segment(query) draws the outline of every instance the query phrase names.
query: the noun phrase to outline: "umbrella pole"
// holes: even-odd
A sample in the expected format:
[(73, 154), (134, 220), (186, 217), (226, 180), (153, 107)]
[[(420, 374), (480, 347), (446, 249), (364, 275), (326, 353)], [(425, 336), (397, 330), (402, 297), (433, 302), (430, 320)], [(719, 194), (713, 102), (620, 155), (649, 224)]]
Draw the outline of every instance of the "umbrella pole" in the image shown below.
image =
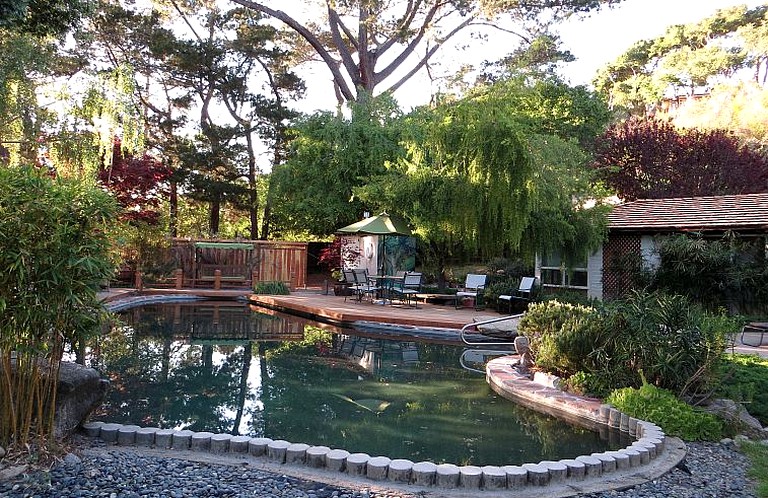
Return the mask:
[(386, 276), (386, 244), (385, 246), (386, 239), (386, 235), (382, 235), (382, 241), (381, 262), (380, 275), (384, 276), (385, 274)]

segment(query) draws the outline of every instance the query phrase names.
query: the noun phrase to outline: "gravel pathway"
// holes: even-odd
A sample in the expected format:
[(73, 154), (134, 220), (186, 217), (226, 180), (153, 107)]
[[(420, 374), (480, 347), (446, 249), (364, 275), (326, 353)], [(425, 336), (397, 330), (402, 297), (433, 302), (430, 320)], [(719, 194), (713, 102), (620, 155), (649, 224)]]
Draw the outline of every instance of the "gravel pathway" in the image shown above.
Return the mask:
[[(150, 452), (136, 452), (111, 449), (89, 440), (91, 445), (77, 452), (81, 455), (70, 454), (49, 472), (38, 472), (8, 481), (0, 481), (0, 496), (12, 498), (36, 497), (123, 498), (248, 497), (295, 498), (421, 498), (455, 494), (438, 488), (432, 488), (406, 493), (377, 488), (367, 485), (348, 487), (325, 484), (305, 479), (299, 479), (246, 466), (213, 464), (154, 455)], [(717, 443), (691, 443), (685, 462), (691, 474), (677, 468), (656, 480), (628, 490), (581, 495), (590, 498), (624, 497), (641, 498), (695, 498), (718, 497), (739, 498), (756, 496), (745, 474), (749, 461), (731, 446)], [(476, 490), (473, 496), (502, 496), (497, 493)], [(546, 488), (541, 488), (541, 497), (548, 497)], [(515, 495), (508, 491), (505, 496)]]

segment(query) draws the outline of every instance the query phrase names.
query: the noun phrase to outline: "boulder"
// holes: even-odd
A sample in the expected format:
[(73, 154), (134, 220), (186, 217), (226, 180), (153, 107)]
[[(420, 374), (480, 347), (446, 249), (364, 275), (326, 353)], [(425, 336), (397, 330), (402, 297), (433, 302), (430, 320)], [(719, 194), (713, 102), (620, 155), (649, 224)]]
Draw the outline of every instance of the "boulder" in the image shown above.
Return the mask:
[(57, 388), (56, 409), (54, 424), (54, 433), (57, 438), (64, 438), (72, 434), (79, 425), (85, 421), (95, 408), (101, 405), (109, 387), (109, 381), (100, 377), (97, 371), (72, 362), (62, 362), (60, 366), (59, 379)]
[(732, 400), (726, 399), (714, 399), (707, 405), (703, 407), (704, 410), (720, 417), (729, 423), (734, 425), (738, 431), (752, 439), (762, 440), (766, 438), (766, 433), (758, 420), (749, 414), (744, 406)]

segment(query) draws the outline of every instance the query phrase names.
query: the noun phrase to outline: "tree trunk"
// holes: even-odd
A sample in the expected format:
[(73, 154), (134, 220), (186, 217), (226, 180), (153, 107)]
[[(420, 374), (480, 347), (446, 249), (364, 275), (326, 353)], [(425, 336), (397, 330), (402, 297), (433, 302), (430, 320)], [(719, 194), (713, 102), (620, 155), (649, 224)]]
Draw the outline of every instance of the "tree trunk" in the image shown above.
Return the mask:
[(176, 181), (171, 181), (170, 186), (169, 205), (170, 203), (169, 222), (170, 236), (174, 238), (178, 236), (178, 186)]
[(249, 206), (250, 228), (250, 240), (258, 240), (258, 213), (259, 203), (257, 186), (256, 167), (256, 160), (253, 145), (252, 135), (249, 131), (246, 135), (248, 149), (248, 170), (249, 192)]
[(210, 208), (209, 228), (211, 235), (215, 237), (219, 233), (220, 223), (221, 195), (220, 193), (216, 193), (211, 201)]

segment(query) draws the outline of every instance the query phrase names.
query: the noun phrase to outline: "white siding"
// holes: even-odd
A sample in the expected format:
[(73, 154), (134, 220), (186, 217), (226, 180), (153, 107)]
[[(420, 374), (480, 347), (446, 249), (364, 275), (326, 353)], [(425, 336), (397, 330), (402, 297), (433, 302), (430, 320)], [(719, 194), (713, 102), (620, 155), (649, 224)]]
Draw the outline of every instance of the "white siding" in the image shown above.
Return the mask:
[(660, 265), (660, 257), (657, 248), (655, 237), (648, 235), (643, 235), (641, 238), (641, 254), (643, 261), (645, 267), (650, 270), (656, 270)]
[(603, 282), (602, 278), (603, 274), (603, 251), (602, 246), (589, 256), (587, 264), (588, 282), (588, 287), (587, 296), (593, 298), (602, 299), (603, 295)]

